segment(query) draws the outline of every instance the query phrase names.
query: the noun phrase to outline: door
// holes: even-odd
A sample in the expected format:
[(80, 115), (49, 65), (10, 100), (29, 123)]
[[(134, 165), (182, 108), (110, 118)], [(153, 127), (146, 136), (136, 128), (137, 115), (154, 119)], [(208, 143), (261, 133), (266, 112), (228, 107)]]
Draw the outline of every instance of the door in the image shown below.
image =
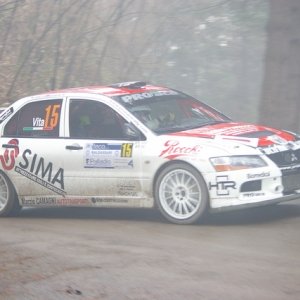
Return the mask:
[(106, 104), (96, 100), (82, 99), (68, 99), (68, 105), (67, 114), (70, 118), (66, 118), (66, 128), (69, 128), (69, 139), (65, 139), (65, 153), (67, 153), (65, 160), (65, 188), (71, 196), (89, 196), (95, 204), (102, 205), (121, 205), (140, 206), (139, 200), (144, 199), (145, 195), (143, 191), (143, 176), (141, 164), (142, 147), (144, 146), (145, 141), (141, 140), (130, 140), (124, 133), (124, 124), (128, 122), (116, 111)]
[[(1, 166), (13, 183), (16, 189), (18, 194), (23, 200), (27, 197), (32, 197), (43, 196), (47, 197), (51, 196), (62, 197), (66, 194), (64, 183), (64, 162), (63, 155), (64, 146), (60, 137), (61, 123), (62, 99), (31, 101), (19, 109), (6, 123), (1, 139), (1, 145), (0, 158)], [(36, 204), (33, 199), (31, 204)]]

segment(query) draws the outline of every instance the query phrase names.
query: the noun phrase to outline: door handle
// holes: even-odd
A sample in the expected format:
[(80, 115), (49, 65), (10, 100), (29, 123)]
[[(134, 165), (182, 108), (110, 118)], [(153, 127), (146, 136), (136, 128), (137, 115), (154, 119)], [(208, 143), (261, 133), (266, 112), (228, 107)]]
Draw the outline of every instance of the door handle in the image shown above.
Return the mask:
[(84, 148), (82, 146), (78, 145), (74, 144), (76, 145), (68, 145), (67, 144), (66, 149), (71, 150), (81, 150)]

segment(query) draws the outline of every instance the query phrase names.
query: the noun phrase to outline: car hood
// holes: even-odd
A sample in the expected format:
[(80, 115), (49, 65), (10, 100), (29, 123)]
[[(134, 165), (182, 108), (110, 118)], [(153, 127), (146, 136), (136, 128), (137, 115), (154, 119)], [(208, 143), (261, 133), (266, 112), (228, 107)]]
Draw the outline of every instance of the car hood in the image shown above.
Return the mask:
[(248, 145), (254, 147), (266, 147), (271, 146), (277, 144), (284, 144), (288, 142), (295, 141), (295, 136), (291, 133), (264, 126), (247, 123), (233, 122), (223, 123), (213, 125), (209, 125), (194, 129), (172, 133), (170, 135), (174, 136), (195, 137), (237, 142), (243, 144)]

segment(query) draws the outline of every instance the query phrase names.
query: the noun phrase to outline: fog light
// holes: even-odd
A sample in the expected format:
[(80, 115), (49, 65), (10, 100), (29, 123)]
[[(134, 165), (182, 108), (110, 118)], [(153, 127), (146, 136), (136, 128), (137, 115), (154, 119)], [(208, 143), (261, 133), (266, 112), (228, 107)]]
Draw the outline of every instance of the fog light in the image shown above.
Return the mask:
[(282, 193), (284, 189), (285, 188), (281, 185), (277, 185), (276, 187), (275, 185), (274, 191), (277, 193)]

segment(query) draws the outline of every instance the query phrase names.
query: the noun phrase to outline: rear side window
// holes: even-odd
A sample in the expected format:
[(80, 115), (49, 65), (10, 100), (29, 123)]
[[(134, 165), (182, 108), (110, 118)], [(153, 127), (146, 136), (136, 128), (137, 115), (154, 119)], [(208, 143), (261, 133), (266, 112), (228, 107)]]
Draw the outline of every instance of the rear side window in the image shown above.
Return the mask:
[(29, 103), (24, 106), (9, 120), (4, 129), (4, 136), (11, 137), (45, 137), (54, 138), (59, 136), (60, 119), (62, 100), (45, 100), (43, 101), (33, 102)]

